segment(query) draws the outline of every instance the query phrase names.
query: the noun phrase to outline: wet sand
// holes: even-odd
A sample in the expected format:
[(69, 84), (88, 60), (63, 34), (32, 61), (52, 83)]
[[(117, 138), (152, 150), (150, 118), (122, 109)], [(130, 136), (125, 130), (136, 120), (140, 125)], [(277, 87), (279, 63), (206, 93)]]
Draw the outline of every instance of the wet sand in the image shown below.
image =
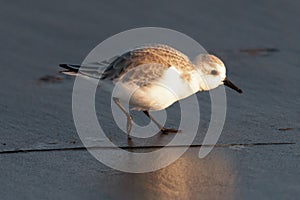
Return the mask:
[[(298, 22), (300, 5), (297, 1), (217, 1), (196, 2), (177, 1), (171, 4), (166, 1), (155, 2), (95, 1), (84, 3), (78, 0), (72, 1), (30, 1), (6, 1), (1, 3), (0, 14), (1, 57), (0, 90), (0, 198), (5, 199), (133, 199), (173, 198), (178, 199), (297, 199), (300, 193), (300, 176), (299, 165), (300, 161), (299, 140), (300, 127), (299, 118), (300, 97), (299, 88), (300, 78), (299, 55), (300, 49), (298, 42), (300, 38)], [(115, 171), (98, 162), (84, 149), (76, 132), (72, 116), (72, 92), (74, 79), (58, 74), (60, 62), (80, 63), (94, 46), (110, 36), (127, 29), (147, 26), (167, 27), (182, 32), (192, 37), (205, 47), (208, 51), (217, 55), (224, 60), (228, 69), (228, 76), (245, 91), (243, 96), (227, 89), (227, 116), (224, 129), (216, 147), (206, 159), (198, 159), (197, 154), (209, 121), (209, 97), (207, 93), (198, 94), (201, 108), (201, 124), (193, 146), (184, 156), (167, 168), (155, 172), (143, 174), (131, 174)], [(126, 136), (115, 126), (110, 123), (110, 110), (105, 108), (106, 101), (101, 95), (97, 100), (101, 122), (110, 133), (110, 139), (121, 146), (128, 146)], [(151, 140), (135, 140), (132, 146), (146, 146), (153, 149), (167, 143), (172, 136), (168, 135), (164, 137), (155, 137)], [(174, 121), (178, 120), (175, 109), (170, 109)]]

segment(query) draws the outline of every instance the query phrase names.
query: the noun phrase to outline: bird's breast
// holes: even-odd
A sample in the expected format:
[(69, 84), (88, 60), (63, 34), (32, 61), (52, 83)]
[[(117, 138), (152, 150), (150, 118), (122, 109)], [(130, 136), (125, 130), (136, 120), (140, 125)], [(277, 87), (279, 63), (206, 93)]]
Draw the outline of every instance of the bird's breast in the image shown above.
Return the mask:
[(122, 101), (131, 105), (137, 110), (161, 110), (168, 107), (175, 102), (179, 100), (187, 97), (199, 91), (199, 83), (197, 80), (198, 78), (196, 74), (191, 72), (183, 72), (178, 70), (174, 67), (170, 67), (162, 73), (161, 77), (155, 80), (143, 87), (139, 87), (129, 82), (125, 83), (126, 84), (120, 83), (117, 90), (116, 88), (114, 96), (118, 98)]

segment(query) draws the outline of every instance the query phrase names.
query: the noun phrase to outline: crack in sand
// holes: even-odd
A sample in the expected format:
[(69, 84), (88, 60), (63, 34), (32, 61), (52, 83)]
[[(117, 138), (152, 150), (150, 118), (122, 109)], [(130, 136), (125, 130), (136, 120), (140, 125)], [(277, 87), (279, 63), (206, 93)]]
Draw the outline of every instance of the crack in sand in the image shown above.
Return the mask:
[[(0, 151), (0, 154), (11, 154), (22, 153), (39, 152), (60, 151), (76, 151), (90, 149), (110, 149), (108, 148), (116, 149), (116, 147), (96, 147), (98, 146), (91, 147), (87, 147), (80, 146), (76, 147), (56, 148), (40, 148), (24, 149), (20, 149), (4, 150)], [(231, 147), (241, 146), (248, 147), (262, 146), (279, 145), (293, 145), (297, 143), (289, 142), (272, 142), (270, 143), (246, 143), (226, 144), (206, 145), (190, 145), (190, 147), (200, 147), (204, 146), (209, 147), (213, 146), (216, 147), (224, 147), (222, 148)], [(154, 148), (152, 149), (159, 148), (173, 148), (188, 147), (185, 145), (176, 145), (172, 146), (139, 146), (129, 147), (131, 146), (118, 147), (126, 150), (135, 149), (147, 149)]]

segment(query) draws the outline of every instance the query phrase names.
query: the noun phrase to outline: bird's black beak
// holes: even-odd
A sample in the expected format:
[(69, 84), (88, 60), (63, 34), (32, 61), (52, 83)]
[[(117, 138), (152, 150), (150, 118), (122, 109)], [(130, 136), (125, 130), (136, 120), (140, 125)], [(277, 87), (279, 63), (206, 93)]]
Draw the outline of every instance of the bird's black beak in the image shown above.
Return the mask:
[(238, 93), (242, 93), (242, 90), (239, 88), (226, 78), (223, 80), (224, 85), (227, 86), (232, 89), (238, 92)]

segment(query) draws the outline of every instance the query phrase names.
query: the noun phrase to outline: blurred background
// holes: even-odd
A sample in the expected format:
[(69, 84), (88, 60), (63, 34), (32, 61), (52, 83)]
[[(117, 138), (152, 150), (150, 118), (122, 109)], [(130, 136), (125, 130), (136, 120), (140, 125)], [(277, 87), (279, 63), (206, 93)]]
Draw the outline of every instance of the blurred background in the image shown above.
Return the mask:
[[(0, 34), (1, 38), (0, 67), (0, 199), (170, 199), (297, 199), (300, 194), (300, 158), (299, 133), (300, 129), (299, 116), (300, 97), (299, 88), (300, 78), (299, 41), (300, 37), (298, 24), (300, 5), (299, 1), (285, 0), (266, 0), (240, 1), (236, 0), (182, 1), (123, 1), (119, 0), (101, 1), (92, 0), (86, 1), (73, 0), (49, 1), (27, 0), (6, 1), (2, 0), (0, 10)], [(230, 79), (245, 91), (242, 96), (228, 90), (227, 95), (228, 106), (225, 126), (218, 144), (206, 158), (200, 160), (197, 155), (209, 121), (209, 94), (197, 94), (202, 106), (200, 127), (193, 147), (173, 164), (159, 171), (143, 174), (130, 174), (116, 171), (107, 167), (99, 162), (86, 151), (77, 135), (72, 116), (72, 90), (74, 79), (59, 74), (58, 63), (80, 63), (95, 46), (110, 36), (129, 29), (148, 26), (169, 28), (186, 34), (196, 40), (209, 52), (217, 55), (225, 62)], [(104, 110), (105, 101), (98, 97), (99, 116), (109, 131), (110, 140), (128, 148), (126, 137), (111, 121), (109, 110)], [(158, 136), (149, 140), (138, 140), (130, 147), (133, 152), (136, 146), (144, 146), (154, 150), (169, 141), (173, 136), (162, 137)], [(176, 124), (176, 109), (172, 110), (173, 116), (169, 124)]]

